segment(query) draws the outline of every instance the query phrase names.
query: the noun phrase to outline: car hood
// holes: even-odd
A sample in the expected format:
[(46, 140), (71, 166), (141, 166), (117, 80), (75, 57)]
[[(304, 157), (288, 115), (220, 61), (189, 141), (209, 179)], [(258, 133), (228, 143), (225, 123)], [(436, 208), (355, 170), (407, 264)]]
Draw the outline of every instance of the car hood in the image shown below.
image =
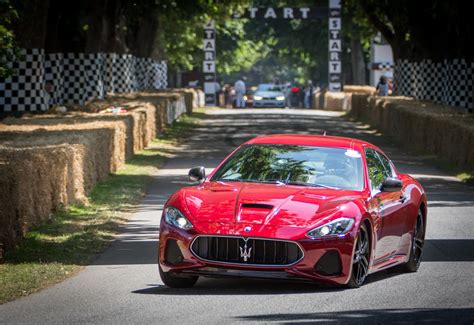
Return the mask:
[(182, 190), (182, 197), (191, 216), (192, 222), (205, 222), (231, 224), (253, 224), (283, 226), (306, 227), (313, 225), (320, 219), (337, 212), (347, 203), (356, 200), (361, 196), (357, 192), (287, 185), (228, 182), (210, 182), (198, 187), (191, 187)]
[(256, 91), (254, 95), (254, 96), (271, 97), (284, 96), (284, 94), (282, 92), (278, 91)]

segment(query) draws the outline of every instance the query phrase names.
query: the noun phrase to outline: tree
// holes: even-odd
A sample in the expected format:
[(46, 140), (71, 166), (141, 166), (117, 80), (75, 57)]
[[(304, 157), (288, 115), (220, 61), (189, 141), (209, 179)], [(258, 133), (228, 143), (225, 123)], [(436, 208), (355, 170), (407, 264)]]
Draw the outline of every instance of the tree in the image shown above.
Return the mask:
[[(217, 49), (218, 71), (225, 79), (234, 80), (238, 74), (246, 74), (251, 83), (267, 82), (276, 79), (287, 81), (300, 82), (311, 79), (321, 82), (327, 82), (327, 65), (328, 59), (327, 38), (327, 19), (317, 20), (288, 20), (282, 19), (258, 20), (240, 19), (240, 20), (228, 22), (225, 30), (218, 30), (218, 45)], [(277, 1), (260, 0), (253, 2), (253, 6), (262, 7), (283, 7), (288, 6), (297, 7), (312, 6), (316, 5), (327, 6), (327, 1), (320, 0), (316, 1)]]
[(425, 0), (416, 1), (402, 0), (398, 1), (380, 0), (348, 0), (355, 6), (359, 6), (368, 21), (375, 29), (379, 30), (392, 47), (394, 59), (408, 59), (414, 61), (425, 59), (439, 60), (449, 58), (464, 58), (471, 61), (474, 57), (474, 51), (471, 46), (474, 31), (472, 17), (474, 9), (474, 3), (457, 0), (449, 1), (435, 0), (431, 1)]
[(18, 18), (17, 12), (11, 5), (8, 0), (0, 0), (0, 79), (6, 78), (10, 76), (13, 72), (8, 63), (15, 60), (19, 55), (19, 51), (14, 40), (14, 34), (11, 27), (13, 21)]

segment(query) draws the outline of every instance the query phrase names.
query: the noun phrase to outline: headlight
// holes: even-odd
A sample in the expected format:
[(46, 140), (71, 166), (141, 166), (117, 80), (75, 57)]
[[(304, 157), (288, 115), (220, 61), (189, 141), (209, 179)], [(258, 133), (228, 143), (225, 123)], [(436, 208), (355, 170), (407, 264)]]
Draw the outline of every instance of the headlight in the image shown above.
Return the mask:
[(342, 235), (348, 232), (351, 228), (354, 223), (354, 219), (348, 218), (343, 217), (329, 222), (323, 225), (311, 230), (306, 234), (309, 238), (314, 239), (337, 235)]
[(277, 96), (276, 99), (277, 100), (281, 101), (285, 100), (285, 97), (283, 96)]
[(247, 96), (243, 96), (243, 98), (246, 102), (248, 99), (248, 97)]
[(254, 96), (254, 100), (261, 100), (264, 98), (261, 96)]
[(169, 224), (185, 230), (190, 230), (193, 226), (189, 220), (177, 209), (173, 207), (167, 207), (165, 211), (165, 222)]

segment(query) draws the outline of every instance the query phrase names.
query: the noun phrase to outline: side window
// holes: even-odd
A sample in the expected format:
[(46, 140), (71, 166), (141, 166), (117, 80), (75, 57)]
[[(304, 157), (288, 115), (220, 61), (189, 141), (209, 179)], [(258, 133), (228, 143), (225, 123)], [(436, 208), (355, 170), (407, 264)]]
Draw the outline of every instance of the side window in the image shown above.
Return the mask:
[(392, 168), (389, 161), (387, 157), (379, 152), (377, 152), (378, 155), (384, 167), (386, 177), (393, 177), (394, 175)]
[(388, 176), (383, 164), (374, 149), (367, 149), (365, 150), (367, 165), (369, 178), (372, 191), (379, 190), (382, 183), (384, 179)]

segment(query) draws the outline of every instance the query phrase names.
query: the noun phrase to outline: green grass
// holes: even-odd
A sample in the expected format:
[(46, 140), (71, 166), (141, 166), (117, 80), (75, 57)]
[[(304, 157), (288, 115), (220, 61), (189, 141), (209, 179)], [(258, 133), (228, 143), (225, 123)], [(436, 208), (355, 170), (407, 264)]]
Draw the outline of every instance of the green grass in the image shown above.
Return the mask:
[(160, 138), (160, 142), (170, 144), (174, 144), (180, 141), (187, 136), (189, 132), (196, 123), (196, 120), (204, 119), (206, 115), (204, 114), (205, 109), (200, 108), (194, 110), (191, 116), (184, 115), (180, 118), (179, 123), (175, 123), (172, 128), (168, 129)]
[[(112, 242), (120, 224), (126, 222), (129, 211), (140, 202), (152, 177), (165, 159), (156, 148), (152, 145), (150, 149), (145, 149), (127, 161), (126, 165), (119, 171), (104, 181), (97, 184), (89, 196), (89, 205), (72, 205), (61, 209), (54, 214), (49, 222), (29, 231), (21, 245), (14, 250), (6, 254), (4, 264), (0, 265), (0, 304), (24, 296), (61, 281), (79, 271), (83, 266), (88, 264)], [(183, 116), (158, 139), (154, 143), (177, 143), (187, 136), (202, 115), (194, 112), (192, 116)]]

